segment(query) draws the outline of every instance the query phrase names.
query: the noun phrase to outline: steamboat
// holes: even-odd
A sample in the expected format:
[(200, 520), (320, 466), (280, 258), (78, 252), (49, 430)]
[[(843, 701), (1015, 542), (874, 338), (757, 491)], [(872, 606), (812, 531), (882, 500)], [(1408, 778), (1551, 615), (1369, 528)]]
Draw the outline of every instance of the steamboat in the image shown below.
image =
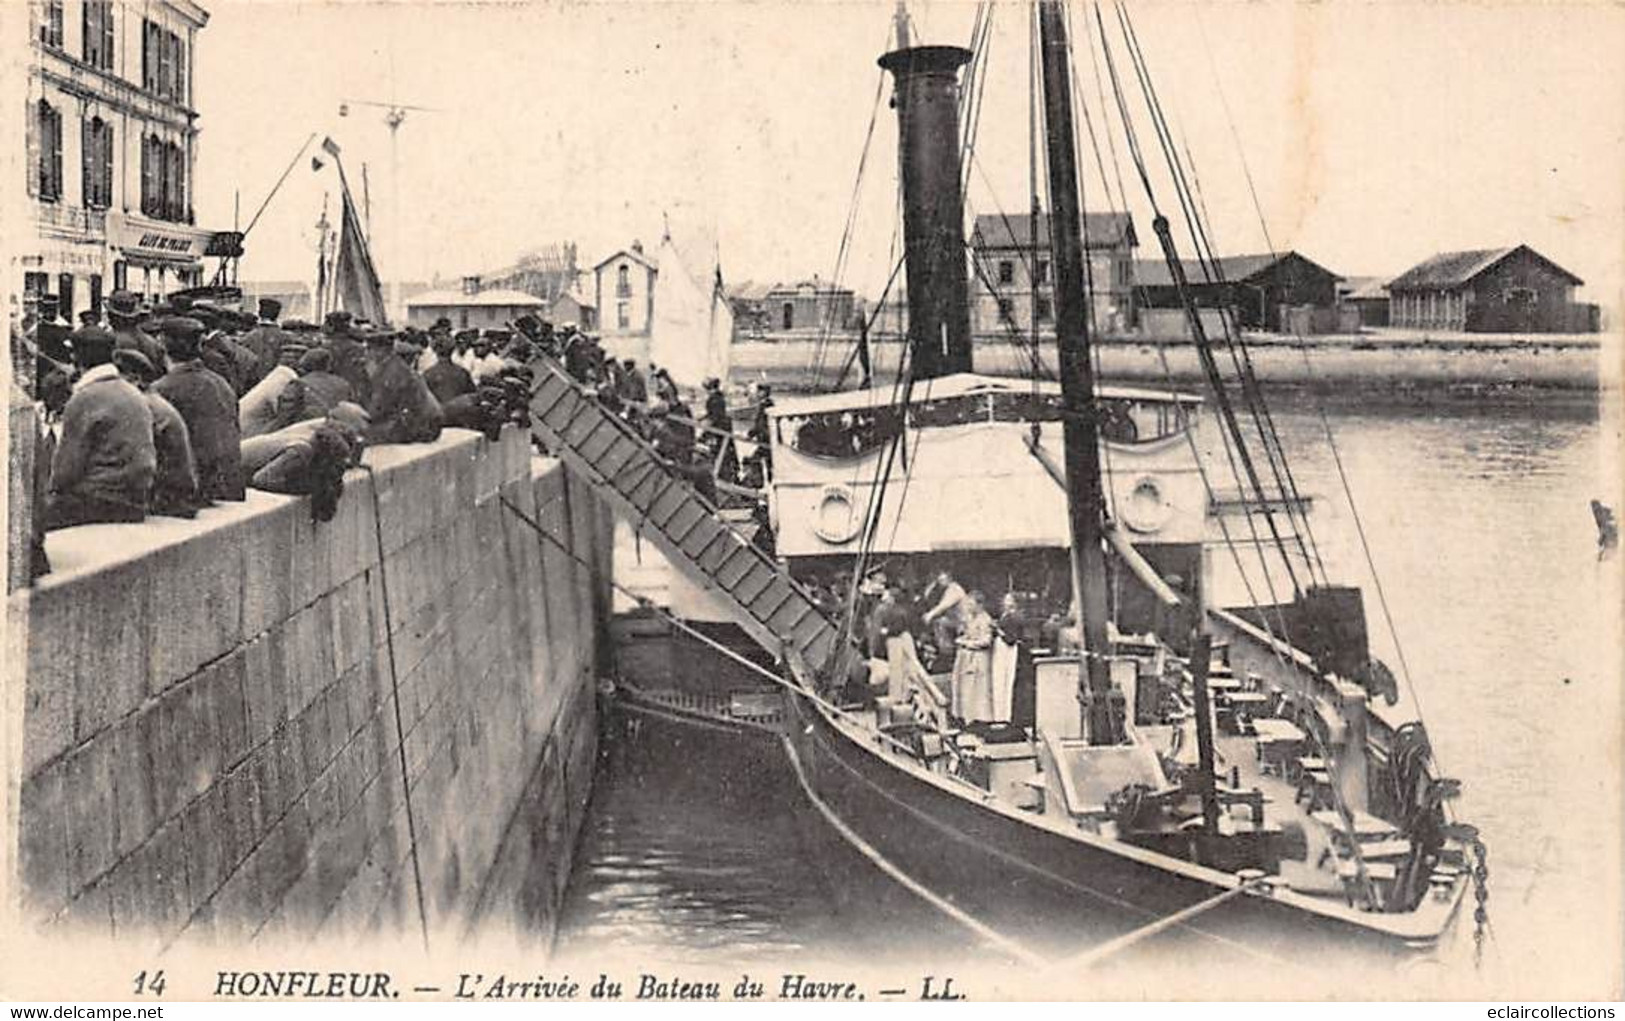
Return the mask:
[[(1315, 544), (1310, 500), (1298, 490), (1234, 323), (1210, 337), (1211, 320), (1186, 301), (1190, 332), (1209, 387), (1205, 394), (1099, 385), (1091, 344), (1092, 284), (1081, 196), (1070, 18), (1063, 4), (1042, 0), (1033, 9), (1035, 139), (1043, 138), (1049, 248), (1029, 253), (1052, 267), (1059, 379), (995, 377), (975, 373), (968, 311), (962, 114), (973, 109), (982, 46), (911, 45), (906, 14), (898, 13), (897, 48), (882, 57), (898, 115), (909, 342), (904, 369), (893, 385), (783, 399), (766, 414), (772, 555), (800, 591), (835, 594), (817, 601), (840, 635), (813, 654), (769, 641), (783, 698), (781, 740), (812, 811), (875, 866), (1008, 958), (1088, 966), (1149, 940), (1247, 964), (1323, 955), (1378, 964), (1439, 950), (1472, 915), (1482, 941), (1486, 893), (1483, 843), (1451, 813), (1460, 784), (1439, 774), (1421, 721), (1394, 674), (1373, 655), (1363, 592), (1334, 582)], [(1155, 142), (1135, 137), (1104, 14), (1097, 10), (1088, 45), (1099, 47), (1168, 269), (1183, 290), (1188, 267), (1217, 270), (1179, 157), (1160, 145), (1194, 251), (1182, 254), (1143, 160)], [(695, 625), (737, 616), (723, 586), (699, 572), (678, 584), (672, 605)], [(1158, 142), (1168, 134), (1128, 10), (1114, 7), (1125, 77), (1138, 83)]]

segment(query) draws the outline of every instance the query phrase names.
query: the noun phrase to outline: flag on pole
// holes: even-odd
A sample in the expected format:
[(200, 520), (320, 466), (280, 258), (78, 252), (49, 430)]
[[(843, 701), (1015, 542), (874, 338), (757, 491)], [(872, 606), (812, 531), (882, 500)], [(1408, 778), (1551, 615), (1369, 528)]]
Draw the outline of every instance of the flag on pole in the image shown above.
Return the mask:
[[(354, 317), (382, 325), (387, 323), (387, 314), (380, 283), (348, 185), (341, 169), (342, 216), (339, 239), (333, 272), (335, 307), (350, 312)], [(330, 139), (323, 143), (324, 150), (332, 144)]]

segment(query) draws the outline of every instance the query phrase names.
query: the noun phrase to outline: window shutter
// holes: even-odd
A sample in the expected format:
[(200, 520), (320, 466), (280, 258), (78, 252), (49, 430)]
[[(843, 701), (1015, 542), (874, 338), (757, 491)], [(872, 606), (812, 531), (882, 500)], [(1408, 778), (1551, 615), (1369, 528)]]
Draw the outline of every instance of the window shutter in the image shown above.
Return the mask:
[(111, 70), (115, 65), (115, 52), (116, 38), (114, 5), (110, 2), (105, 2), (101, 5), (103, 9), (102, 23), (103, 43), (102, 57), (104, 69)]
[(59, 200), (63, 195), (62, 139), (62, 119), (60, 111), (50, 108), (49, 119), (50, 126), (48, 155), (50, 185), (48, 190), (51, 200)]
[(43, 128), (40, 103), (31, 101), (27, 104), (26, 129), (26, 165), (27, 191), (30, 198), (37, 198), (40, 194), (41, 133)]
[(100, 39), (99, 26), (95, 24), (95, 10), (97, 6), (94, 0), (86, 0), (82, 8), (81, 31), (82, 54), (84, 61), (94, 67), (100, 65), (95, 51)]
[(86, 208), (94, 207), (96, 194), (96, 173), (99, 162), (96, 156), (96, 139), (93, 120), (81, 117), (81, 157), (82, 203)]
[(144, 134), (141, 140), (141, 192), (140, 207), (143, 215), (151, 215), (154, 187), (154, 174), (152, 137)]
[(110, 123), (104, 123), (102, 133), (100, 154), (101, 160), (102, 206), (107, 207), (111, 206), (113, 183), (114, 126)]
[(175, 44), (175, 82), (174, 95), (175, 99), (185, 105), (189, 105), (189, 93), (186, 69), (187, 58), (185, 41), (182, 37), (173, 36)]

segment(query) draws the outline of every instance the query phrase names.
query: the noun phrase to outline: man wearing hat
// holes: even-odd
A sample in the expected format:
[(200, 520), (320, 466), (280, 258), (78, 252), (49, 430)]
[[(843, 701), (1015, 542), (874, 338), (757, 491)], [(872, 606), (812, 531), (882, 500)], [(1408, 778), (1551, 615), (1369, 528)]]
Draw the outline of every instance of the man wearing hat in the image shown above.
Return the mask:
[(282, 309), (281, 302), (271, 298), (260, 298), (257, 304), (258, 314), (256, 323), (245, 332), (239, 341), (242, 346), (250, 350), (256, 358), (257, 370), (261, 379), (278, 364), (282, 347), (288, 336), (278, 325)]
[(160, 374), (143, 354), (132, 349), (117, 349), (114, 353), (114, 363), (123, 377), (143, 393), (152, 416), (156, 466), (149, 504), (149, 514), (194, 519), (199, 505), (196, 469), (187, 428), (178, 411), (164, 398), (148, 389)]
[(131, 292), (121, 289), (113, 291), (106, 303), (107, 316), (118, 348), (139, 351), (157, 369), (162, 370), (165, 356), (163, 346), (140, 327), (141, 313), (139, 299)]
[(369, 377), (366, 408), (370, 421), (367, 437), (369, 444), (428, 442), (438, 439), (443, 423), (442, 410), (422, 379), (395, 351), (396, 334), (386, 331), (377, 331), (368, 335), (367, 366)]
[(281, 394), (278, 403), (278, 420), (286, 424), (324, 416), (341, 403), (355, 403), (355, 395), (349, 383), (331, 371), (331, 353), (323, 348), (316, 348), (305, 352), (295, 365), (298, 375)]
[(46, 529), (102, 522), (138, 522), (144, 519), (156, 468), (152, 418), (147, 401), (139, 391), (121, 377), (112, 362), (115, 345), (113, 334), (101, 328), (77, 330), (72, 339), (74, 359), (81, 372), (63, 413), (61, 435), (53, 459)]
[(80, 328), (100, 326), (101, 313), (96, 308), (88, 308), (80, 311), (78, 315)]
[(322, 331), (325, 344), (332, 357), (332, 371), (347, 381), (357, 396), (365, 405), (369, 384), (369, 377), (367, 352), (352, 334), (352, 317), (348, 311), (336, 310), (327, 314)]
[(237, 400), (230, 385), (201, 362), (202, 323), (192, 317), (171, 317), (162, 323), (170, 368), (167, 374), (153, 384), (152, 390), (173, 404), (187, 425), (197, 471), (201, 501), (242, 501), (246, 498), (239, 453), (240, 435)]

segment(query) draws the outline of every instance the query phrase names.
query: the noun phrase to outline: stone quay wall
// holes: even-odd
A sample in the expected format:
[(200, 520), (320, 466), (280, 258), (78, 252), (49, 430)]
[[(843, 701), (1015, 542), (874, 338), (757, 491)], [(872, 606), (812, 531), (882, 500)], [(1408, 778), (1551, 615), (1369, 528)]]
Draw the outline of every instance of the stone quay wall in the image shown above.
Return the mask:
[[(24, 911), (45, 933), (86, 930), (163, 946), (200, 940), (281, 940), (388, 931), (415, 937), (424, 917), (431, 932), (463, 935), (495, 926), (550, 942), (590, 789), (596, 749), (596, 685), (609, 592), (612, 525), (609, 512), (557, 462), (532, 456), (526, 434), (510, 427), (496, 444), (473, 432), (449, 429), (436, 444), (374, 448), (349, 475), (335, 520), (313, 524), (306, 500), (251, 491), (247, 503), (204, 511), (195, 521), (157, 518), (140, 525), (87, 526), (48, 536), (53, 572), (12, 596), (11, 620), (26, 621), (19, 808), (15, 833)], [(573, 551), (573, 557), (540, 537), (503, 503), (510, 501)]]

